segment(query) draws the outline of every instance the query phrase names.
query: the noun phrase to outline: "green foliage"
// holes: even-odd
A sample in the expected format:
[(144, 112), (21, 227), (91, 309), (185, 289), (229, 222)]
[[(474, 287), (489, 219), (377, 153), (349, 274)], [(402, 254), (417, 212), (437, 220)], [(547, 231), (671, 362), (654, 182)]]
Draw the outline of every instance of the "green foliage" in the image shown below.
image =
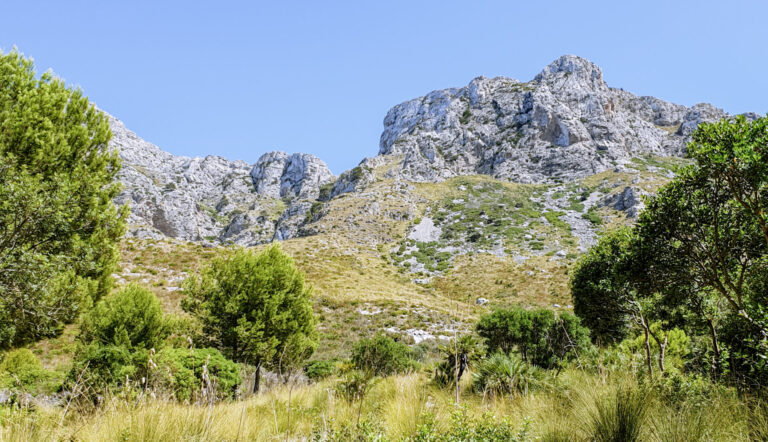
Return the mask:
[(218, 350), (210, 348), (200, 349), (166, 348), (159, 352), (154, 359), (156, 367), (151, 374), (160, 378), (161, 384), (173, 391), (177, 400), (186, 401), (193, 401), (199, 398), (203, 393), (212, 394), (218, 399), (233, 398), (241, 382), (239, 365), (225, 358)]
[(364, 174), (363, 169), (359, 166), (354, 167), (349, 173), (352, 180), (352, 181), (356, 182), (363, 178)]
[(29, 349), (23, 348), (7, 352), (0, 363), (0, 388), (19, 389), (26, 391), (37, 391), (41, 385), (51, 379), (52, 374), (43, 368), (37, 357)]
[(364, 401), (366, 395), (376, 382), (376, 378), (371, 371), (352, 370), (345, 373), (336, 385), (336, 392), (349, 403)]
[(100, 301), (85, 317), (81, 325), (79, 340), (86, 343), (95, 343), (99, 345), (117, 345), (131, 349), (140, 348), (147, 349), (159, 347), (167, 336), (169, 331), (160, 302), (151, 291), (135, 284), (131, 284)]
[(603, 221), (601, 217), (597, 212), (595, 206), (588, 208), (587, 212), (582, 214), (582, 218), (587, 220), (591, 222), (592, 224), (597, 226), (601, 225)]
[(469, 121), (471, 116), (471, 112), (470, 108), (466, 108), (460, 117), (459, 120), (461, 124), (466, 125)]
[(127, 207), (117, 209), (112, 201), (121, 188), (115, 179), (121, 165), (117, 153), (107, 147), (111, 134), (106, 116), (92, 105), (79, 89), (68, 88), (63, 81), (46, 72), (36, 79), (33, 62), (13, 50), (8, 54), (0, 54), (0, 348), (7, 348), (60, 334), (64, 325), (72, 321), (95, 301), (108, 292), (112, 282), (110, 277), (117, 260), (117, 243), (124, 233)]
[(473, 376), (472, 387), (475, 392), (485, 395), (494, 396), (517, 395), (526, 395), (529, 391), (540, 385), (540, 374), (537, 368), (527, 363), (515, 355), (508, 355), (501, 353), (496, 353), (477, 363)]
[(365, 338), (358, 341), (354, 346), (351, 353), (351, 359), (356, 369), (372, 373), (379, 376), (384, 376), (396, 373), (404, 373), (414, 368), (414, 363), (410, 358), (408, 347), (404, 344), (384, 335), (379, 335), (373, 338)]
[(479, 417), (472, 417), (466, 408), (460, 408), (452, 413), (450, 422), (447, 428), (442, 429), (436, 424), (434, 415), (429, 415), (422, 416), (423, 423), (419, 426), (414, 435), (406, 440), (410, 442), (520, 442), (529, 440), (529, 429), (530, 423), (526, 418), (520, 427), (513, 424), (507, 416), (501, 417), (486, 413)]
[(329, 377), (337, 372), (337, 362), (334, 360), (317, 360), (309, 363), (304, 367), (305, 373), (309, 379), (316, 382)]
[(577, 355), (579, 351), (589, 349), (589, 331), (581, 325), (579, 319), (564, 311), (557, 318), (553, 311), (545, 309), (527, 310), (517, 307), (508, 309), (500, 309), (481, 317), (477, 325), (478, 334), (485, 339), (488, 351), (509, 354), (513, 351), (517, 351), (525, 361), (543, 368), (558, 368), (564, 362)]
[(630, 246), (634, 233), (628, 228), (620, 228), (600, 238), (597, 244), (579, 259), (571, 272), (570, 286), (574, 304), (574, 311), (581, 319), (583, 324), (589, 328), (595, 342), (608, 344), (620, 341), (628, 336), (631, 324), (629, 316), (632, 311), (630, 304), (634, 297), (629, 275)]
[(463, 358), (466, 362), (466, 369), (472, 366), (482, 355), (482, 346), (474, 335), (463, 335), (458, 340), (458, 346), (453, 338), (446, 344), (440, 346), (440, 351), (443, 356), (442, 360), (436, 364), (435, 371), (434, 380), (437, 385), (445, 387), (450, 386), (455, 386), (456, 378), (459, 373), (464, 374), (463, 370), (456, 371), (457, 363), (461, 366)]
[(199, 277), (192, 277), (186, 281), (184, 287), (187, 297), (182, 303), (182, 307), (200, 321), (204, 335), (201, 339), (208, 345), (222, 350), (226, 356), (235, 361), (253, 364), (258, 368), (263, 364), (279, 371), (297, 367), (314, 352), (317, 342), (314, 318), (311, 301), (311, 288), (304, 285), (304, 276), (296, 267), (292, 258), (283, 252), (277, 244), (257, 253), (245, 250), (238, 250), (224, 257), (214, 259), (211, 264), (202, 270)]
[(122, 382), (127, 377), (135, 379), (146, 375), (148, 361), (150, 357), (150, 350), (159, 348), (169, 333), (168, 324), (163, 314), (161, 304), (155, 295), (147, 289), (132, 284), (123, 288), (103, 299), (83, 318), (78, 339), (80, 346), (76, 352), (74, 364), (70, 377), (74, 380), (85, 371), (93, 382), (103, 385), (110, 385)]
[(322, 212), (323, 207), (323, 203), (319, 201), (315, 201), (310, 208), (306, 215), (305, 222), (313, 222), (318, 219)]
[[(698, 363), (701, 367), (712, 365), (712, 375), (723, 375), (729, 368), (733, 377), (752, 387), (762, 386), (768, 377), (768, 315), (764, 307), (767, 300), (764, 287), (768, 271), (768, 183), (768, 170), (763, 162), (768, 154), (768, 119), (762, 118), (749, 122), (743, 116), (698, 126), (687, 151), (698, 164), (680, 170), (678, 176), (652, 199), (636, 224), (638, 254), (643, 265), (642, 277), (637, 282), (638, 291), (645, 297), (657, 297), (666, 315), (665, 320), (676, 322), (690, 334), (708, 336), (711, 341), (707, 351), (697, 353), (710, 361)], [(728, 356), (728, 368), (722, 361)]]
[(566, 222), (559, 218), (565, 214), (565, 212), (559, 211), (548, 211), (543, 214), (546, 220), (553, 226), (557, 228), (569, 231), (571, 230), (571, 226)]
[(320, 185), (318, 200), (321, 201), (326, 201), (330, 199), (332, 192), (336, 182), (334, 180), (333, 182), (327, 183), (321, 186)]

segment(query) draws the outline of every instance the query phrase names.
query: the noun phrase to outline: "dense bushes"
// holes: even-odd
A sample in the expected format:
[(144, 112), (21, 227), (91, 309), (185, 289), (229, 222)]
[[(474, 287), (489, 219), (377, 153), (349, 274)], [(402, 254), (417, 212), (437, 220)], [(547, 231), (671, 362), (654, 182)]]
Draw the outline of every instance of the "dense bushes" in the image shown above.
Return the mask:
[(128, 285), (102, 300), (86, 315), (82, 321), (78, 338), (80, 346), (76, 353), (71, 378), (76, 379), (83, 373), (90, 383), (102, 387), (121, 383), (128, 379), (135, 380), (146, 377), (150, 350), (159, 348), (169, 332), (160, 303), (152, 292), (136, 285)]
[(367, 339), (363, 339), (357, 342), (352, 349), (351, 360), (356, 369), (364, 371), (369, 371), (378, 376), (384, 376), (396, 373), (404, 373), (414, 368), (414, 362), (410, 359), (408, 347), (404, 344), (384, 335), (380, 335), (373, 338)]
[(37, 357), (29, 349), (23, 348), (8, 352), (2, 358), (0, 365), (0, 388), (19, 389), (26, 391), (37, 392), (43, 389), (52, 378), (52, 374), (43, 368)]
[(336, 372), (337, 368), (337, 362), (334, 360), (315, 360), (317, 361), (312, 361), (305, 365), (304, 370), (305, 373), (308, 378), (313, 381), (318, 381), (327, 378)]
[(590, 348), (589, 331), (581, 326), (578, 318), (568, 313), (562, 312), (556, 317), (553, 311), (544, 309), (530, 310), (519, 308), (512, 308), (498, 310), (482, 317), (477, 325), (477, 333), (486, 340), (488, 353), (501, 352), (507, 354), (517, 350), (524, 361), (547, 369), (560, 367), (562, 363), (576, 356), (579, 352)]
[(158, 352), (154, 361), (156, 368), (151, 373), (159, 378), (158, 380), (162, 386), (172, 391), (177, 399), (186, 401), (198, 399), (206, 395), (213, 399), (232, 398), (241, 382), (239, 365), (225, 358), (218, 350), (209, 348), (200, 349), (167, 348)]
[(686, 151), (697, 163), (678, 170), (676, 177), (648, 201), (635, 226), (607, 235), (579, 263), (571, 274), (575, 311), (593, 331), (601, 343), (617, 342), (626, 337), (632, 328), (642, 333), (647, 373), (655, 370), (651, 355), (651, 341), (661, 349), (657, 359), (659, 372), (666, 372), (664, 349), (673, 329), (683, 330), (693, 343), (688, 367), (713, 378), (739, 384), (750, 389), (761, 389), (768, 380), (768, 315), (765, 308), (768, 273), (768, 223), (765, 216), (768, 208), (768, 118), (747, 119), (741, 116), (699, 125)]
[(194, 349), (166, 347), (164, 342), (170, 333), (172, 321), (164, 316), (159, 301), (153, 293), (136, 285), (129, 285), (102, 300), (83, 319), (78, 339), (80, 343), (70, 375), (70, 382), (83, 381), (95, 392), (108, 388), (123, 386), (125, 382), (136, 383), (142, 387), (157, 388), (171, 392), (178, 400), (190, 401), (205, 396), (210, 399), (232, 398), (241, 381), (239, 365), (225, 358), (216, 348)]

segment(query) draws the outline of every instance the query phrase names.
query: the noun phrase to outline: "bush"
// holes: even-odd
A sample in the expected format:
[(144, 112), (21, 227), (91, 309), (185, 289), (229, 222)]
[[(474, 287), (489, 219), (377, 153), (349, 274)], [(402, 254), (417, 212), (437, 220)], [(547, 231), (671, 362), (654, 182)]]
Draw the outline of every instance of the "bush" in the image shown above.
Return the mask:
[(82, 374), (91, 382), (102, 386), (113, 385), (131, 378), (136, 379), (146, 376), (147, 364), (150, 357), (150, 349), (159, 348), (168, 334), (168, 327), (159, 301), (152, 292), (136, 285), (130, 285), (121, 289), (99, 302), (83, 320), (78, 338), (80, 345), (76, 353), (70, 378), (74, 380)]
[(51, 377), (51, 373), (45, 370), (36, 356), (29, 349), (23, 348), (8, 352), (4, 357), (0, 363), (0, 388), (17, 389), (21, 389), (27, 391), (34, 391), (41, 387), (41, 383), (48, 381)]
[(163, 314), (160, 302), (152, 292), (135, 284), (131, 284), (121, 289), (98, 303), (84, 319), (78, 339), (85, 343), (95, 343), (101, 345), (115, 345), (125, 347), (129, 349), (147, 349), (159, 347), (168, 335), (168, 326)]
[(529, 440), (529, 421), (525, 419), (519, 428), (510, 421), (508, 417), (499, 417), (486, 413), (479, 417), (474, 417), (469, 414), (466, 408), (461, 408), (453, 412), (450, 422), (445, 429), (441, 430), (435, 421), (435, 416), (430, 414), (422, 417), (423, 422), (409, 440), (413, 442), (472, 442), (477, 441), (502, 442), (513, 442)]
[(377, 378), (375, 378), (369, 370), (365, 372), (357, 370), (353, 370), (346, 373), (341, 380), (337, 383), (336, 388), (337, 393), (348, 402), (351, 403), (364, 400), (366, 395), (374, 384)]
[(304, 368), (305, 373), (309, 379), (316, 382), (331, 376), (336, 372), (336, 360), (317, 360), (308, 363)]
[(559, 368), (563, 362), (575, 356), (580, 350), (590, 348), (589, 331), (581, 325), (579, 319), (573, 315), (563, 312), (557, 318), (553, 311), (545, 309), (527, 310), (520, 308), (498, 310), (483, 316), (477, 325), (478, 334), (484, 338), (489, 352), (502, 352), (509, 355), (515, 349), (525, 361), (544, 368)]
[[(443, 360), (437, 363), (435, 369), (434, 380), (437, 385), (445, 387), (455, 385), (457, 375), (461, 379), (466, 369), (470, 367), (479, 356), (482, 350), (480, 345), (475, 337), (471, 335), (464, 335), (458, 340), (458, 347), (452, 339), (447, 345), (439, 347), (443, 356)], [(459, 373), (456, 372), (456, 366), (457, 360), (459, 363)]]
[(351, 359), (355, 368), (362, 371), (370, 371), (375, 375), (384, 376), (397, 373), (404, 373), (414, 368), (414, 362), (410, 359), (408, 347), (404, 344), (384, 335), (380, 335), (370, 339), (363, 339), (357, 342), (353, 347)]
[(492, 396), (500, 396), (522, 394), (527, 394), (529, 389), (536, 388), (540, 383), (538, 370), (516, 356), (497, 353), (480, 362), (476, 367), (473, 377), (472, 387), (475, 392)]
[[(225, 358), (218, 350), (210, 348), (198, 349), (167, 348), (157, 354), (155, 362), (157, 367), (154, 372), (159, 378), (161, 386), (170, 389), (178, 400), (186, 401), (199, 399), (204, 391), (217, 399), (232, 398), (241, 382), (240, 367), (234, 362)], [(210, 384), (204, 378), (204, 368), (207, 373)]]

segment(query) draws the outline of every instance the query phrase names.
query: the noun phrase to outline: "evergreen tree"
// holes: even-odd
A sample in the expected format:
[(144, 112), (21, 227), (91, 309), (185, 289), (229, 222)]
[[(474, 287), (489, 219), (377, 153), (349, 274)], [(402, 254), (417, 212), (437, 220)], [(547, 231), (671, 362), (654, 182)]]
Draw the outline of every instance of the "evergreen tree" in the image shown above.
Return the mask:
[(188, 297), (181, 306), (201, 322), (206, 344), (217, 348), (234, 361), (255, 365), (254, 392), (258, 391), (261, 366), (282, 370), (292, 364), (298, 364), (309, 357), (317, 346), (315, 324), (311, 301), (311, 287), (305, 286), (303, 275), (296, 267), (291, 257), (285, 254), (278, 245), (273, 245), (259, 253), (243, 250), (237, 251), (228, 256), (215, 259), (199, 276), (186, 281), (185, 288)]
[(80, 90), (67, 87), (64, 82), (47, 72), (36, 78), (33, 62), (14, 51), (0, 56), (0, 349), (15, 346), (56, 335), (83, 310), (110, 290), (111, 276), (117, 260), (117, 243), (124, 233), (127, 208), (117, 208), (112, 201), (119, 191), (119, 185), (115, 180), (120, 164), (117, 152), (107, 147), (111, 134), (106, 116), (92, 105)]

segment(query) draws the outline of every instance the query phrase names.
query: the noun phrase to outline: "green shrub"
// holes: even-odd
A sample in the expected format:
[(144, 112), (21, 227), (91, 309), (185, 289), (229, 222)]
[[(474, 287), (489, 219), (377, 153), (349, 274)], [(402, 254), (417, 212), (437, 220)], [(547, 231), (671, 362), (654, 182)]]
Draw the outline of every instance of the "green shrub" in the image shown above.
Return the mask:
[(70, 377), (72, 381), (82, 375), (89, 381), (102, 386), (113, 385), (125, 381), (127, 377), (134, 380), (146, 376), (147, 364), (150, 357), (150, 349), (159, 348), (170, 331), (158, 298), (147, 289), (132, 284), (117, 291), (99, 302), (83, 319), (78, 338), (80, 345), (76, 352)]
[(81, 325), (79, 340), (85, 343), (95, 343), (101, 345), (117, 345), (132, 349), (138, 348), (147, 349), (159, 347), (168, 335), (168, 325), (163, 315), (162, 308), (160, 302), (152, 292), (135, 284), (131, 284), (121, 289), (99, 302), (85, 317)]
[(374, 384), (376, 379), (370, 371), (365, 371), (353, 370), (346, 373), (339, 381), (336, 386), (337, 393), (348, 402), (351, 403), (364, 400), (366, 395), (370, 390)]
[(478, 417), (471, 416), (466, 408), (461, 408), (453, 412), (450, 422), (442, 431), (435, 421), (435, 416), (430, 414), (421, 417), (422, 423), (408, 440), (414, 442), (478, 442), (482, 441), (497, 442), (513, 442), (529, 440), (529, 422), (526, 418), (519, 428), (511, 422), (508, 417), (498, 417), (488, 413)]
[(595, 206), (588, 208), (587, 212), (582, 214), (582, 218), (588, 220), (594, 225), (601, 225), (603, 222), (602, 218), (597, 212)]
[(466, 124), (469, 122), (471, 115), (471, 111), (468, 107), (462, 114), (459, 119), (460, 123), (462, 124)]
[(362, 371), (369, 371), (376, 375), (382, 375), (384, 376), (396, 373), (403, 373), (414, 369), (414, 362), (410, 359), (408, 347), (404, 344), (384, 335), (380, 335), (370, 339), (362, 339), (353, 346), (351, 359), (355, 368)]
[(523, 360), (544, 368), (560, 368), (563, 362), (575, 357), (579, 351), (591, 348), (588, 330), (580, 325), (579, 318), (569, 313), (563, 312), (556, 316), (554, 312), (546, 309), (527, 310), (517, 307), (507, 309), (500, 309), (481, 317), (477, 325), (478, 334), (484, 338), (489, 352), (501, 352), (508, 354), (513, 351), (517, 351)]
[(473, 374), (473, 380), (472, 387), (475, 392), (491, 396), (499, 396), (523, 394), (527, 394), (529, 390), (537, 387), (540, 382), (539, 371), (516, 356), (496, 353), (478, 363)]
[(337, 363), (333, 360), (317, 360), (308, 363), (304, 368), (305, 373), (309, 379), (316, 382), (331, 376), (336, 372)]
[(334, 180), (333, 182), (327, 183), (321, 186), (319, 190), (319, 193), (318, 200), (322, 201), (326, 201), (330, 199), (332, 192), (336, 182)]
[[(178, 400), (187, 401), (197, 399), (204, 389), (219, 399), (233, 397), (238, 387), (241, 383), (240, 368), (236, 363), (225, 358), (218, 350), (210, 348), (197, 349), (168, 348), (159, 352), (154, 361), (158, 367), (152, 372), (160, 378), (161, 385), (170, 389)], [(207, 370), (209, 385), (204, 378), (204, 369)]]
[(482, 352), (482, 347), (474, 335), (464, 335), (458, 341), (458, 347), (453, 339), (446, 345), (439, 347), (443, 357), (442, 361), (438, 362), (435, 367), (434, 380), (437, 385), (445, 387), (455, 385), (457, 374), (459, 377), (459, 382), (464, 373), (464, 369), (456, 372), (457, 361), (461, 365), (463, 358), (466, 364), (465, 369), (469, 368), (478, 358)]
[(27, 391), (34, 391), (40, 388), (41, 384), (51, 379), (52, 374), (44, 369), (38, 359), (31, 350), (24, 348), (7, 352), (0, 363), (0, 388), (19, 389)]

